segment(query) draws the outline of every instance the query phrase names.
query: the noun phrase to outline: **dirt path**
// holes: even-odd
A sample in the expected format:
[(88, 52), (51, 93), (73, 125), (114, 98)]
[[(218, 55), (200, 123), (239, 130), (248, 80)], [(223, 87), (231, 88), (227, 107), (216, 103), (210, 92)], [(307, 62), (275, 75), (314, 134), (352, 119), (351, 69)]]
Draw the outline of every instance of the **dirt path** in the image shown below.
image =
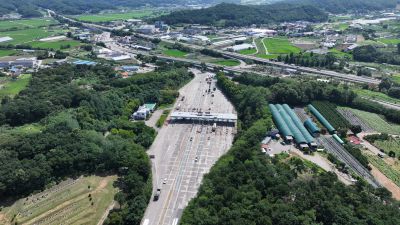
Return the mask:
[(338, 177), (339, 180), (343, 183), (347, 185), (349, 185), (353, 184), (350, 177), (347, 177), (349, 176), (338, 171), (335, 167), (329, 160), (317, 153), (313, 155), (307, 155), (303, 154), (300, 150), (296, 149), (292, 149), (290, 154), (293, 154), (299, 157), (309, 161), (317, 165), (326, 171), (334, 172)]
[(371, 173), (375, 178), (375, 179), (392, 193), (394, 199), (399, 200), (400, 200), (400, 189), (394, 182), (389, 179), (375, 167), (374, 166), (370, 164), (371, 168), (372, 168)]
[(98, 221), (97, 225), (103, 225), (104, 221), (106, 220), (108, 216), (110, 211), (115, 207), (116, 202), (114, 201), (113, 201), (108, 208), (107, 208), (99, 222)]

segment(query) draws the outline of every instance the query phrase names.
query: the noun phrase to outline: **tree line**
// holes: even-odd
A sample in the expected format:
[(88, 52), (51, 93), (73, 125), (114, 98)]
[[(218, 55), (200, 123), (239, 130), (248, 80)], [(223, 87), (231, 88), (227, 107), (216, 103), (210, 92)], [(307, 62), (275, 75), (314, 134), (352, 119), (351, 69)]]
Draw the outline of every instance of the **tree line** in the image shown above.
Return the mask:
[[(110, 66), (80, 66), (64, 65), (56, 68), (41, 70), (34, 74), (27, 88), (14, 98), (3, 98), (1, 106), (0, 162), (0, 200), (23, 197), (69, 177), (92, 174), (118, 174), (119, 178), (116, 184), (121, 190), (115, 198), (122, 207), (111, 212), (105, 224), (139, 224), (151, 195), (151, 169), (149, 159), (145, 151), (152, 143), (156, 135), (155, 129), (146, 126), (143, 122), (132, 122), (128, 120), (132, 112), (145, 102), (154, 102), (158, 104), (166, 104), (174, 101), (178, 89), (194, 76), (185, 68), (172, 65), (165, 69), (145, 74), (139, 74), (127, 79), (118, 78)], [(36, 129), (23, 131), (26, 126)]]
[(276, 22), (293, 21), (297, 21), (301, 20), (305, 21), (318, 22), (327, 20), (328, 18), (327, 14), (315, 7), (310, 5), (305, 5), (277, 3), (276, 4), (252, 6), (250, 5), (241, 5), (222, 3), (215, 6), (203, 9), (175, 11), (168, 15), (164, 15), (152, 20), (162, 20), (169, 24), (194, 24), (217, 25), (232, 27), (233, 26), (248, 26), (254, 24), (268, 24)]
[[(232, 147), (226, 155), (222, 157), (204, 178), (198, 194), (189, 204), (183, 213), (181, 224), (229, 224), (233, 225), (246, 224), (278, 225), (295, 224), (399, 224), (399, 203), (392, 200), (388, 191), (382, 188), (374, 189), (360, 179), (355, 186), (347, 186), (339, 182), (335, 174), (321, 171), (316, 167), (305, 164), (301, 159), (284, 155), (280, 155), (273, 158), (268, 157), (260, 151), (260, 142), (272, 125), (271, 115), (268, 110), (266, 96), (260, 96), (254, 101), (263, 105), (257, 105), (252, 101), (245, 101), (243, 96), (246, 91), (257, 87), (249, 85), (237, 84), (222, 74), (217, 76), (219, 86), (236, 107), (245, 108), (255, 111), (259, 108), (265, 109), (251, 120), (240, 122), (247, 125), (238, 134)], [(267, 88), (258, 86), (261, 92), (268, 92)], [(240, 121), (241, 111), (238, 109)]]

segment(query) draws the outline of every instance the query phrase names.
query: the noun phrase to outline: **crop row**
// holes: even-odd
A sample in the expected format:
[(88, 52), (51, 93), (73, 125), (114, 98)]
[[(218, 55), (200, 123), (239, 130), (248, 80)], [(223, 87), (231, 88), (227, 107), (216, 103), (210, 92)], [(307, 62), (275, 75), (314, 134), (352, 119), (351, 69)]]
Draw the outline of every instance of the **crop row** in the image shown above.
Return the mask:
[(346, 128), (345, 129), (350, 127), (350, 123), (337, 111), (337, 106), (334, 104), (327, 102), (316, 101), (311, 104), (331, 123), (331, 124), (335, 129), (344, 128)]

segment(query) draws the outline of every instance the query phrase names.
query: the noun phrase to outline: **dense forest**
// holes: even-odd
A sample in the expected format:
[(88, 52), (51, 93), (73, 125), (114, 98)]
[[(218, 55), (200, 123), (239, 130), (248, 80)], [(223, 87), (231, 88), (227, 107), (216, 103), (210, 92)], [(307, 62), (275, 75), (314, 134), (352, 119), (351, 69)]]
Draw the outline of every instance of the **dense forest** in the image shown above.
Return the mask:
[(64, 178), (88, 174), (119, 174), (118, 184), (122, 192), (118, 193), (116, 198), (122, 207), (112, 212), (107, 223), (116, 225), (121, 224), (139, 224), (151, 194), (151, 168), (145, 149), (151, 145), (156, 134), (154, 129), (146, 126), (143, 122), (132, 123), (128, 119), (132, 112), (145, 102), (155, 102), (159, 104), (168, 104), (174, 101), (178, 89), (194, 76), (185, 69), (171, 65), (154, 72), (139, 75), (126, 79), (121, 79), (115, 76), (115, 72), (108, 66), (97, 66), (93, 67), (64, 65), (57, 68), (41, 70), (33, 75), (28, 87), (13, 99), (5, 98), (1, 101), (0, 164), (0, 199), (23, 197), (37, 190), (43, 190), (46, 186), (59, 182)]
[(129, 7), (133, 8), (147, 6), (156, 6), (176, 5), (197, 4), (214, 4), (220, 2), (238, 2), (238, 0), (193, 0), (189, 1), (185, 0), (114, 0), (110, 1), (106, 0), (84, 0), (86, 1), (78, 0), (16, 0), (10, 1), (4, 0), (0, 0), (0, 16), (6, 14), (13, 12), (18, 12), (24, 17), (35, 17), (41, 15), (38, 9), (50, 9), (65, 14), (69, 14), (96, 13), (105, 10), (116, 9), (119, 7)]
[(400, 52), (396, 50), (397, 51), (391, 52), (385, 52), (371, 45), (365, 45), (367, 46), (362, 46), (358, 47), (353, 50), (353, 54), (354, 60), (360, 61), (363, 62), (369, 62), (386, 63), (396, 65), (400, 65)]
[(314, 6), (309, 6), (293, 4), (284, 4), (278, 3), (269, 5), (251, 6), (231, 4), (222, 3), (215, 6), (203, 9), (193, 10), (185, 10), (172, 12), (171, 14), (162, 16), (155, 20), (162, 20), (169, 24), (177, 24), (184, 23), (213, 25), (232, 26), (245, 26), (255, 24), (266, 24), (275, 22), (292, 21), (302, 20), (315, 22), (320, 21), (324, 21), (328, 18), (326, 14)]
[(324, 10), (331, 13), (342, 13), (355, 11), (356, 12), (361, 12), (377, 10), (382, 10), (390, 8), (395, 8), (398, 0), (286, 0), (286, 1), (300, 4), (311, 5)]
[[(247, 85), (237, 84), (222, 74), (217, 75), (218, 85), (238, 109), (239, 117), (243, 124), (241, 132), (227, 155), (221, 158), (205, 177), (196, 198), (191, 201), (183, 214), (181, 224), (227, 224), (234, 225), (248, 224), (273, 225), (320, 224), (350, 224), (348, 225), (381, 224), (393, 225), (400, 223), (399, 203), (392, 200), (388, 191), (384, 189), (373, 189), (360, 179), (355, 186), (346, 186), (339, 182), (335, 174), (321, 171), (317, 168), (306, 164), (298, 158), (285, 155), (273, 158), (266, 157), (259, 149), (259, 144), (266, 132), (272, 125), (271, 116), (267, 107), (268, 95), (262, 94), (270, 92), (264, 87), (256, 87), (249, 84), (253, 83), (264, 84), (268, 86), (279, 84), (279, 80), (272, 78), (261, 78), (248, 81)], [(243, 109), (258, 113), (250, 120), (244, 120)], [(249, 92), (253, 93), (254, 89), (258, 90), (250, 101)], [(242, 77), (242, 81), (248, 80)]]

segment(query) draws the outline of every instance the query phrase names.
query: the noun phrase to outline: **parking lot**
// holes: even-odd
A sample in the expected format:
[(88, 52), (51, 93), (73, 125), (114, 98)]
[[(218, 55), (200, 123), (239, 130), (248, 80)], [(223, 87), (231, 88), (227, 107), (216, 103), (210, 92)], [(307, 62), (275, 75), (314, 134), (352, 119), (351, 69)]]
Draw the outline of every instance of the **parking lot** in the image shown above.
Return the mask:
[[(188, 204), (189, 200), (195, 196), (202, 180), (203, 175), (209, 171), (212, 166), (230, 147), (232, 143), (235, 131), (235, 127), (230, 125), (220, 125), (213, 131), (213, 124), (204, 122), (189, 122), (185, 123), (171, 123), (164, 127), (160, 130), (156, 139), (148, 153), (155, 156), (152, 160), (153, 168), (153, 189), (161, 188), (160, 198), (156, 201), (151, 200), (141, 224), (147, 225), (164, 224), (177, 224), (184, 208)], [(234, 108), (219, 90), (212, 91), (208, 94), (208, 89), (214, 90), (215, 84), (214, 80), (209, 84), (205, 79), (213, 74), (193, 70), (196, 76), (193, 80), (180, 90), (180, 96), (175, 105), (174, 109), (185, 112), (199, 111), (217, 113), (235, 113)]]

